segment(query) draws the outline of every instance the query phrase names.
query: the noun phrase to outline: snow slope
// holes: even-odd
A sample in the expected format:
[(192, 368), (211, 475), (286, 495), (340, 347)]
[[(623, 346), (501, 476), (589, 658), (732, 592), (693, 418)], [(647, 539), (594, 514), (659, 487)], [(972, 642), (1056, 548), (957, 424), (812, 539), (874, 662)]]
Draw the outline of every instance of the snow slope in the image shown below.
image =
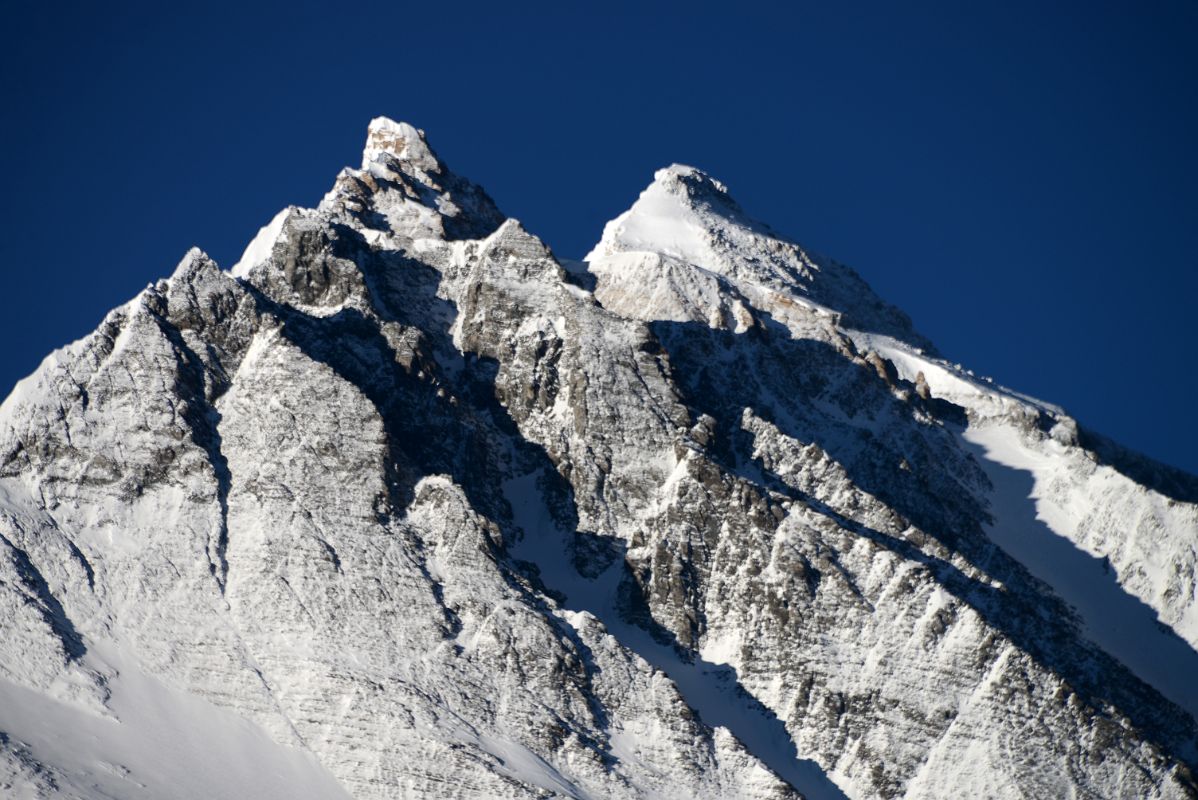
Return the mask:
[(0, 777), (10, 798), (77, 797), (179, 798), (183, 800), (255, 798), (348, 798), (348, 794), (310, 752), (280, 744), (261, 728), (236, 713), (167, 686), (143, 672), (129, 656), (111, 649), (92, 658), (109, 677), (106, 683), (111, 695), (104, 714), (0, 680), (0, 703), (4, 708), (5, 743), (17, 755), (17, 773)]

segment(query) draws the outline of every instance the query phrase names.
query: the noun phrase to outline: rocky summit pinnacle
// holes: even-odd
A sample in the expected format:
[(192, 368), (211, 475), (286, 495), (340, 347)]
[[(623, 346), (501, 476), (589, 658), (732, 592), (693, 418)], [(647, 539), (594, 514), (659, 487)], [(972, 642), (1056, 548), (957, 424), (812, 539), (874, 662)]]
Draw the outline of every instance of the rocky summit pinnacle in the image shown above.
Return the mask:
[(609, 223), (585, 262), (563, 262), (473, 184), (441, 163), (418, 129), (382, 118), (371, 121), (361, 168), (343, 170), (316, 209), (286, 208), (266, 225), (228, 272), (197, 249), (84, 338), (54, 353), (0, 405), (0, 796), (71, 798), (948, 798), (975, 797), (1194, 798), (1198, 751), (1198, 479), (1149, 461), (1081, 427), (1061, 409), (1010, 391), (940, 358), (909, 320), (845, 265), (816, 256), (745, 214), (723, 185), (690, 166), (663, 169), (630, 209)]
[(377, 117), (369, 124), (367, 142), (363, 153), (362, 170), (368, 170), (372, 164), (376, 163), (381, 155), (386, 154), (427, 173), (433, 173), (441, 171), (441, 164), (426, 142), (424, 132), (404, 122), (397, 122), (385, 117)]

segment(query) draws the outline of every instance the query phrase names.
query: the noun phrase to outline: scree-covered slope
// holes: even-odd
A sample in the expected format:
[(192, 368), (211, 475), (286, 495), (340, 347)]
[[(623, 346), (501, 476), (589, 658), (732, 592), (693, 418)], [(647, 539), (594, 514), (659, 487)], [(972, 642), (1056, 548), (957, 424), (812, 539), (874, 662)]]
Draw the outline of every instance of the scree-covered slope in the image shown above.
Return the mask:
[(473, 184), (449, 171), (414, 127), (380, 118), (371, 123), (361, 169), (344, 169), (318, 208), (282, 210), (226, 272), (197, 250), (81, 340), (53, 354), (0, 405), (0, 794), (21, 798), (587, 798), (1196, 797), (1198, 480), (1142, 458), (1079, 426), (1059, 409), (1006, 390), (947, 361), (849, 268), (806, 251), (745, 215), (721, 184), (690, 166), (665, 168), (582, 262), (562, 261)]

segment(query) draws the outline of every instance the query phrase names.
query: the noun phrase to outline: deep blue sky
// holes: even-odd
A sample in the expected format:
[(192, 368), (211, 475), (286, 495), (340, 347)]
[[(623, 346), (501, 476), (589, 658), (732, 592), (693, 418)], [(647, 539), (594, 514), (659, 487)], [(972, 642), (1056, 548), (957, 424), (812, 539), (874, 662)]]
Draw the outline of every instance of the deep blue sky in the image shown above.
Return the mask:
[(579, 257), (598, 237), (604, 222), (628, 206), (658, 167), (676, 161), (698, 165), (726, 182), (747, 210), (813, 249), (851, 264), (953, 358), (1012, 387), (1063, 405), (1086, 424), (1155, 457), (1198, 473), (1198, 423), (1193, 412), (1198, 379), (1198, 47), (1198, 3), (1188, 0), (1118, 3), (702, 3), (361, 4), (355, 9), (310, 1), (256, 6), (8, 3), (0, 43), (3, 82), (0, 335), (0, 396), (52, 349), (91, 331), (106, 311), (170, 270), (193, 243), (228, 266), (257, 229), (285, 204), (315, 205), (342, 165), (357, 164), (367, 120), (380, 113), (424, 127), (441, 155), (563, 255)]

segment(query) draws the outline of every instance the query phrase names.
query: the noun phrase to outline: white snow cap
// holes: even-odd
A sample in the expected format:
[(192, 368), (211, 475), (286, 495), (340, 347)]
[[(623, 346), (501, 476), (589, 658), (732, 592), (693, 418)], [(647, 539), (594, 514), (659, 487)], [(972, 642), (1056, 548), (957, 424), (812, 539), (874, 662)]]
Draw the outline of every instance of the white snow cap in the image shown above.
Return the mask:
[(408, 162), (424, 170), (433, 170), (439, 167), (439, 162), (427, 144), (424, 132), (405, 122), (398, 122), (386, 117), (375, 117), (369, 124), (366, 145), (363, 154), (363, 169), (367, 169), (372, 162), (381, 154), (386, 153)]
[(644, 190), (631, 208), (606, 225), (601, 240), (585, 258), (588, 262), (616, 252), (653, 252), (671, 256), (693, 264), (705, 264), (714, 260), (707, 242), (710, 215), (699, 213), (696, 209), (695, 199), (705, 198), (731, 204), (726, 186), (697, 168), (679, 164), (674, 164), (655, 172), (653, 182)]
[(688, 165), (678, 164), (671, 164), (670, 166), (657, 170), (654, 175), (654, 183), (663, 185), (668, 189), (676, 189), (684, 187), (690, 188), (693, 192), (698, 189), (701, 194), (705, 190), (714, 192), (726, 196), (728, 192), (727, 186), (699, 169)]

